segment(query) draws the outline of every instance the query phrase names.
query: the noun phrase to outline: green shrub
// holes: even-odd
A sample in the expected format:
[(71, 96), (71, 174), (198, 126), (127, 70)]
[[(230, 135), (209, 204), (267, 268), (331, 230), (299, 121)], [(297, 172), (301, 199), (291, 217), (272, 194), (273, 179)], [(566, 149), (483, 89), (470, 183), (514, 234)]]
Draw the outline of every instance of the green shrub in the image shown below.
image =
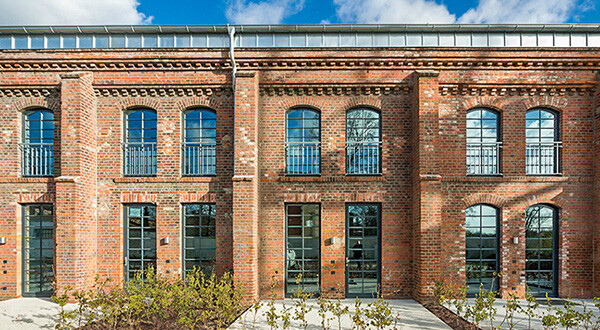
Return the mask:
[[(217, 278), (214, 274), (208, 277), (198, 270), (186, 275), (186, 280), (174, 280), (159, 276), (151, 269), (144, 273), (140, 272), (122, 286), (115, 286), (107, 290), (109, 280), (101, 281), (97, 278), (93, 287), (86, 291), (72, 291), (68, 289), (61, 295), (52, 298), (61, 308), (56, 329), (69, 329), (87, 326), (114, 329), (146, 326), (157, 327), (175, 327), (192, 329), (200, 327), (223, 328), (232, 323), (242, 310), (241, 301), (241, 289), (234, 287), (232, 277), (229, 273)], [(70, 297), (77, 303), (77, 309), (67, 313), (64, 308)]]

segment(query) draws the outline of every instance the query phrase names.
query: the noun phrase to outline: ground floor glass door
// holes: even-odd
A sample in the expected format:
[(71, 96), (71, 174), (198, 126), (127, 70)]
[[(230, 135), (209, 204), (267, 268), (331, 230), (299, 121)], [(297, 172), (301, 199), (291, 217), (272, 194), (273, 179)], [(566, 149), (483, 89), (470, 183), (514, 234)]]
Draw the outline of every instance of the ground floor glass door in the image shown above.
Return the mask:
[(285, 251), (286, 267), (286, 282), (285, 284), (286, 296), (291, 296), (301, 288), (307, 293), (315, 295), (319, 295), (320, 255), (320, 204), (286, 204), (286, 247)]
[(146, 271), (151, 268), (156, 270), (156, 207), (153, 205), (128, 205), (126, 208), (126, 237), (125, 241), (126, 261), (126, 279), (133, 279), (138, 271)]
[(53, 205), (47, 204), (38, 204), (24, 206), (23, 239), (23, 296), (51, 296), (53, 291), (52, 285), (54, 280), (54, 230)]
[(557, 255), (556, 251), (557, 243), (557, 213), (555, 209), (549, 206), (543, 205), (535, 205), (528, 208), (526, 214), (526, 284), (530, 294), (534, 296), (545, 297), (547, 293), (551, 297), (556, 297), (558, 293), (557, 272)]
[(380, 264), (381, 260), (380, 251), (380, 204), (348, 204), (346, 208), (346, 293), (347, 298), (362, 297), (377, 297), (377, 293), (380, 288)]

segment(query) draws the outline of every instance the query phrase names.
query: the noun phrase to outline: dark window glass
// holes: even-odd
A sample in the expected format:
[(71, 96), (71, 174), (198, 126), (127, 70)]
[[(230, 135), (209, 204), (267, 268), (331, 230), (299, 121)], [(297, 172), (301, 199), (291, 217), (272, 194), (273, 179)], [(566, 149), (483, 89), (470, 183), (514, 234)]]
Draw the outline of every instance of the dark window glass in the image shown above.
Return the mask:
[(54, 165), (54, 116), (52, 111), (39, 109), (28, 111), (24, 113), (24, 124), (22, 150), (22, 164), (23, 176), (32, 176), (36, 177), (43, 176), (52, 176)]
[(124, 171), (126, 176), (156, 176), (156, 165), (157, 117), (155, 110), (145, 109), (126, 111), (126, 127), (124, 149)]
[[(300, 285), (307, 293), (318, 294), (319, 287), (320, 265), (320, 209), (319, 204), (286, 204), (286, 295), (290, 296), (296, 292), (297, 293)], [(297, 277), (301, 277), (299, 284), (297, 282)]]
[(184, 239), (184, 275), (197, 269), (207, 276), (210, 276), (215, 269), (216, 251), (216, 217), (215, 204), (188, 204), (183, 207), (184, 211), (184, 231), (183, 235)]
[(25, 296), (49, 296), (53, 294), (54, 268), (54, 228), (53, 205), (47, 204), (33, 204), (24, 206), (24, 216), (25, 220), (23, 226), (24, 233), (23, 238), (23, 292)]
[(466, 209), (466, 279), (468, 291), (467, 293), (472, 296), (479, 292), (480, 286), (483, 285), (483, 289), (497, 291), (499, 279), (494, 277), (499, 273), (499, 265), (498, 236), (499, 210), (489, 205), (479, 204), (470, 207)]
[(534, 109), (528, 111), (526, 115), (526, 173), (534, 175), (560, 174), (559, 163), (560, 150), (562, 145), (559, 140), (558, 129), (558, 117), (556, 113), (550, 110), (544, 109)]
[(530, 293), (534, 296), (545, 297), (547, 293), (551, 297), (557, 297), (556, 260), (556, 232), (557, 214), (554, 208), (544, 205), (536, 205), (529, 207), (526, 211), (526, 283)]
[(189, 176), (216, 175), (216, 112), (206, 109), (199, 109), (184, 112), (184, 131), (183, 154), (183, 174)]
[(380, 205), (376, 204), (348, 204), (346, 208), (347, 216), (347, 240), (346, 244), (347, 268), (347, 298), (364, 297), (374, 298), (378, 296), (380, 284), (380, 264), (381, 260), (380, 253)]
[(466, 127), (467, 141), (467, 175), (494, 175), (500, 173), (500, 152), (501, 148), (499, 128), (499, 115), (494, 111), (486, 109), (474, 109), (467, 112), (467, 123)]
[(156, 207), (153, 205), (129, 205), (125, 207), (126, 215), (126, 229), (125, 250), (127, 254), (126, 279), (133, 279), (136, 273), (140, 271), (146, 271), (151, 268), (156, 270)]
[(287, 112), (286, 121), (286, 173), (296, 175), (312, 175), (320, 173), (320, 116), (319, 112), (309, 109), (298, 109)]
[(379, 111), (363, 108), (348, 111), (346, 119), (346, 165), (348, 174), (377, 174), (381, 173), (381, 123)]

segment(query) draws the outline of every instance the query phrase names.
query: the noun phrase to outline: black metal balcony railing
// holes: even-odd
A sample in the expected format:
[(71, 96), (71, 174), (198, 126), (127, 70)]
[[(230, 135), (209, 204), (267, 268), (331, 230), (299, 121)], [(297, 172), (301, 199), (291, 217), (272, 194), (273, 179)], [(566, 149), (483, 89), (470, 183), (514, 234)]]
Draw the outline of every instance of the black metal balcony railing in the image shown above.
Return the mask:
[(494, 143), (468, 143), (467, 146), (466, 157), (467, 171), (467, 175), (497, 175), (501, 173), (501, 156), (502, 142), (496, 142)]
[(24, 143), (19, 145), (22, 151), (22, 176), (35, 177), (53, 176), (54, 162), (54, 148), (52, 143)]
[(364, 142), (347, 142), (346, 147), (346, 168), (347, 174), (367, 175), (374, 174), (381, 174), (381, 141), (373, 142)]
[(286, 174), (291, 175), (315, 175), (320, 174), (320, 142), (286, 142)]
[(183, 157), (183, 163), (182, 174), (185, 176), (201, 176), (216, 175), (216, 143), (188, 143), (182, 143)]
[(562, 147), (562, 142), (539, 142), (537, 143), (526, 143), (526, 174), (533, 175), (537, 175), (560, 174), (560, 151)]
[(152, 176), (156, 175), (157, 162), (156, 143), (123, 143), (124, 155), (124, 174), (127, 176)]

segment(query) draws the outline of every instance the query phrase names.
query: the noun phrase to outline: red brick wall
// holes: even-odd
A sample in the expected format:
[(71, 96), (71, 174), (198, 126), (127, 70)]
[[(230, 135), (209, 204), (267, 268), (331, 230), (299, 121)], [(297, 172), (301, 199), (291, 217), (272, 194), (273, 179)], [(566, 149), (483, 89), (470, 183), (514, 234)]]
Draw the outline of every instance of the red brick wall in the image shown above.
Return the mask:
[[(57, 212), (57, 282), (85, 288), (95, 274), (123, 280), (123, 203), (145, 202), (157, 204), (158, 240), (169, 236), (170, 244), (157, 246), (159, 273), (181, 276), (181, 204), (196, 201), (214, 201), (217, 205), (217, 272), (236, 271), (236, 282), (245, 285), (248, 299), (268, 296), (271, 281), (284, 282), (284, 202), (317, 202), (321, 204), (321, 285), (327, 296), (343, 297), (345, 245), (345, 203), (368, 201), (382, 204), (382, 284), (385, 297), (430, 297), (433, 281), (442, 278), (464, 282), (464, 208), (477, 203), (489, 203), (502, 209), (501, 243), (502, 294), (524, 292), (524, 209), (536, 203), (548, 203), (560, 209), (560, 296), (585, 297), (600, 293), (598, 225), (595, 209), (598, 203), (598, 100), (592, 95), (596, 88), (597, 54), (597, 50), (467, 49), (408, 49), (236, 50), (240, 74), (235, 92), (231, 88), (231, 65), (225, 52), (218, 50), (0, 51), (0, 197), (0, 234), (8, 243), (0, 246), (0, 299), (21, 295), (21, 205), (40, 199), (54, 201)], [(320, 110), (322, 118), (322, 176), (313, 178), (284, 177), (285, 112), (292, 107), (304, 105)], [(488, 106), (501, 112), (503, 151), (503, 177), (475, 178), (465, 176), (465, 111), (476, 106)], [(382, 112), (383, 174), (375, 177), (345, 177), (345, 111), (356, 106), (369, 106)], [(181, 112), (192, 106), (207, 106), (217, 111), (217, 177), (206, 178), (181, 178), (180, 171)], [(542, 105), (559, 111), (563, 146), (562, 177), (526, 177), (525, 173), (525, 110)], [(156, 178), (124, 178), (122, 172), (123, 110), (141, 106), (152, 108), (158, 113), (158, 169)], [(20, 176), (21, 112), (32, 107), (44, 107), (55, 111), (56, 178), (28, 179)], [(86, 71), (76, 78), (60, 74)], [(283, 285), (278, 286), (275, 294), (283, 297)], [(68, 181), (74, 175), (79, 181)]]

